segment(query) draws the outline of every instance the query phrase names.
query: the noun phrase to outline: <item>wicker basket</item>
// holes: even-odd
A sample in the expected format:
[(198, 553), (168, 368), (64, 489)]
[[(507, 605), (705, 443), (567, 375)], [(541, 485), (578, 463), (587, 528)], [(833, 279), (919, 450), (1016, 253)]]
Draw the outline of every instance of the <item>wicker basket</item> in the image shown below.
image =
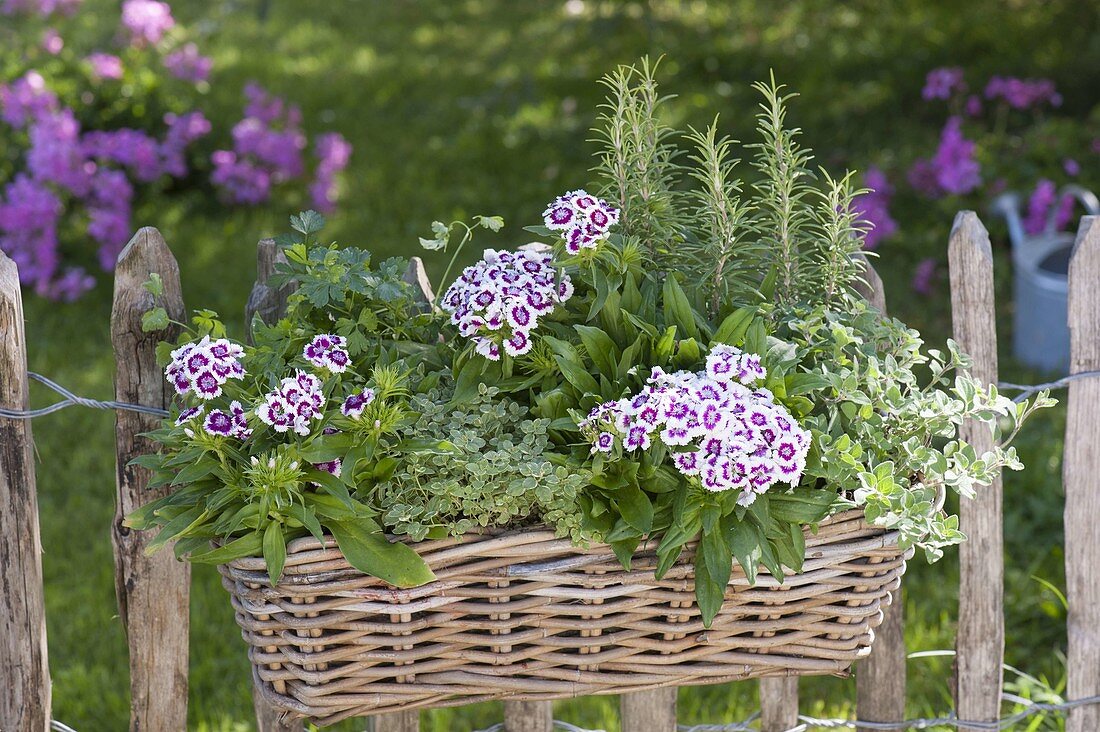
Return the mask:
[(244, 558), (220, 567), (262, 691), (277, 708), (323, 725), (366, 714), (473, 703), (493, 699), (552, 699), (643, 690), (656, 687), (709, 684), (773, 675), (844, 674), (851, 663), (867, 655), (892, 589), (898, 588), (908, 555), (898, 549), (897, 535), (868, 525), (857, 510), (824, 520), (815, 535), (807, 530), (805, 571), (780, 583), (762, 570), (753, 588), (735, 564), (723, 607), (709, 630), (703, 627), (695, 603), (689, 551), (660, 581), (653, 578), (654, 552), (638, 551), (631, 571), (625, 572), (606, 545), (578, 548), (546, 531), (484, 532), (415, 546), (437, 574), (437, 581), (415, 589), (397, 590), (350, 567), (332, 541), (323, 546), (311, 537), (290, 543), (283, 581), (271, 588), (261, 558)]

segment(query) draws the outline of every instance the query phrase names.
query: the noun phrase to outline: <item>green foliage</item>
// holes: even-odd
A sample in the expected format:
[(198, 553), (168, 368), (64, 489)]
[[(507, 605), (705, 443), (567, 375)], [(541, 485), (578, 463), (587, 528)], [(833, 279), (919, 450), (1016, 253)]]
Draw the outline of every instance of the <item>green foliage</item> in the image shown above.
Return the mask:
[(692, 129), (686, 139), (697, 148), (690, 158), (692, 164), (688, 174), (699, 183), (689, 194), (696, 203), (694, 231), (697, 239), (680, 258), (680, 269), (692, 281), (707, 283), (703, 295), (709, 316), (716, 317), (723, 303), (731, 300), (731, 293), (753, 291), (765, 277), (760, 265), (767, 260), (764, 245), (757, 234), (751, 203), (741, 197), (742, 185), (734, 170), (739, 161), (730, 157), (733, 141), (728, 136), (718, 137), (718, 117), (703, 131)]
[(762, 176), (754, 186), (761, 211), (761, 227), (777, 278), (775, 290), (776, 297), (781, 304), (797, 301), (807, 294), (803, 255), (807, 247), (808, 230), (811, 220), (811, 209), (806, 203), (812, 192), (809, 164), (813, 155), (796, 141), (802, 130), (786, 127), (786, 103), (794, 95), (784, 95), (782, 86), (776, 85), (773, 77), (770, 84), (757, 83), (753, 86), (765, 99), (757, 116), (760, 141), (749, 147), (757, 149), (754, 165)]
[(409, 407), (418, 417), (410, 428), (411, 434), (441, 436), (444, 441), (435, 449), (415, 449), (401, 456), (370, 491), (384, 524), (414, 540), (445, 535), (457, 536), (482, 528), (544, 522), (560, 535), (578, 542), (586, 541), (577, 500), (588, 482), (587, 470), (575, 471), (551, 460), (547, 419), (529, 419), (525, 409), (513, 400), (497, 397), (497, 390), (483, 384), (472, 398), (454, 403), (453, 392), (436, 390), (412, 397)]
[(678, 211), (675, 187), (679, 172), (677, 161), (679, 153), (672, 139), (674, 131), (660, 120), (659, 113), (669, 99), (658, 94), (655, 74), (658, 64), (645, 57), (637, 66), (623, 65), (603, 78), (601, 83), (608, 89), (608, 96), (601, 108), (598, 125), (594, 132), (600, 148), (596, 170), (602, 179), (601, 192), (621, 210), (623, 236), (642, 245), (651, 256), (658, 258), (668, 253), (682, 237), (683, 220)]
[[(806, 474), (840, 491), (850, 505), (863, 507), (870, 522), (900, 531), (902, 545), (923, 547), (930, 561), (941, 557), (943, 548), (966, 538), (958, 529), (958, 518), (940, 511), (947, 489), (973, 499), (976, 486), (986, 485), (1004, 469), (1023, 468), (1010, 443), (1023, 422), (1037, 409), (1054, 405), (1044, 392), (1032, 402), (1015, 403), (999, 394), (995, 386), (982, 386), (960, 371), (969, 367), (969, 359), (949, 340), (947, 353), (924, 349), (919, 334), (895, 319), (885, 319), (864, 302), (853, 299), (846, 305), (847, 313), (838, 313), (822, 307), (794, 309), (784, 314), (781, 335), (796, 346), (802, 368), (821, 379), (808, 393), (815, 406), (804, 422), (815, 434)], [(987, 423), (999, 442), (993, 450), (981, 455), (958, 437), (959, 426), (968, 418)]]

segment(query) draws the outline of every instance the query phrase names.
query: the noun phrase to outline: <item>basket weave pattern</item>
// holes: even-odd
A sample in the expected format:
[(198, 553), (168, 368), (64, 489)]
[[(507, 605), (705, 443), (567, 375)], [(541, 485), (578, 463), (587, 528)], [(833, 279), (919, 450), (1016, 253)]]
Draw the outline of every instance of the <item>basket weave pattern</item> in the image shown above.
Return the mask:
[(762, 570), (752, 588), (736, 563), (721, 612), (705, 630), (695, 603), (690, 548), (660, 581), (654, 578), (655, 554), (639, 549), (630, 572), (623, 569), (606, 545), (578, 548), (546, 531), (489, 532), (415, 545), (437, 575), (437, 581), (411, 590), (397, 590), (350, 567), (333, 542), (305, 538), (290, 543), (283, 580), (271, 588), (261, 558), (244, 558), (220, 567), (263, 694), (286, 712), (327, 724), (351, 717), (407, 709), (459, 705), (494, 699), (549, 699), (731, 681), (763, 676), (845, 673), (851, 663), (867, 655), (891, 591), (899, 586), (907, 555), (897, 547), (897, 534), (867, 525), (857, 510), (822, 521), (816, 535), (807, 530), (805, 571), (779, 582)]

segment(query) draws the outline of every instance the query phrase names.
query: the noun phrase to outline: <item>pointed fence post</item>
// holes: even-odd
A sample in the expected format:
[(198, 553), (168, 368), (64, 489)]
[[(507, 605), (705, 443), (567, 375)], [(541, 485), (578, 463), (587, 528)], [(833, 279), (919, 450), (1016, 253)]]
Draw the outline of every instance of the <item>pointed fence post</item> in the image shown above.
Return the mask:
[[(999, 476), (990, 486), (979, 489), (976, 499), (960, 501), (960, 528), (969, 539), (960, 546), (960, 591), (955, 663), (955, 695), (957, 711), (960, 719), (992, 723), (1000, 717), (1004, 647), (1002, 482)], [(949, 260), (954, 340), (973, 359), (969, 374), (982, 385), (995, 384), (998, 378), (998, 362), (992, 249), (988, 234), (975, 212), (963, 211), (957, 215), (950, 235)], [(968, 420), (960, 429), (960, 437), (971, 445), (979, 455), (995, 447), (993, 436), (987, 425)]]
[[(169, 494), (170, 487), (148, 490), (148, 470), (128, 464), (135, 457), (155, 451), (156, 446), (139, 434), (159, 427), (157, 417), (126, 411), (116, 412), (116, 459), (117, 501), (112, 533), (116, 566), (116, 593), (129, 647), (131, 702), (130, 728), (133, 732), (186, 730), (187, 712), (190, 566), (175, 559), (168, 549), (149, 557), (144, 552), (153, 535), (123, 527), (124, 517), (145, 503)], [(184, 313), (178, 266), (159, 231), (149, 227), (139, 230), (118, 257), (111, 322), (111, 336), (116, 360), (115, 393), (119, 401), (167, 409), (172, 391), (155, 359), (157, 342), (178, 335), (178, 325), (164, 331), (145, 333), (142, 328), (142, 314), (155, 305), (163, 306), (171, 319), (182, 321)], [(159, 302), (142, 286), (151, 273), (159, 274), (165, 290)]]
[(296, 289), (292, 282), (279, 288), (268, 287), (267, 280), (276, 273), (276, 264), (287, 262), (285, 255), (272, 238), (258, 241), (257, 250), (257, 278), (248, 298), (245, 311), (245, 329), (247, 343), (252, 343), (252, 322), (255, 315), (259, 315), (262, 321), (270, 326), (275, 323), (285, 314), (288, 298)]
[[(1100, 583), (1096, 579), (1100, 566), (1100, 534), (1096, 531), (1100, 521), (1100, 432), (1097, 428), (1096, 406), (1100, 403), (1100, 376), (1076, 380), (1069, 384), (1063, 474), (1066, 497), (1064, 521), (1068, 612), (1068, 699), (1073, 700), (1100, 694)], [(1081, 221), (1069, 268), (1069, 291), (1068, 318), (1071, 340), (1071, 373), (1100, 370), (1100, 279), (1100, 216), (1085, 216)], [(1073, 708), (1067, 721), (1067, 732), (1093, 732), (1100, 729), (1100, 706), (1092, 705)]]
[[(875, 631), (875, 642), (870, 656), (856, 665), (857, 699), (857, 716), (863, 720), (879, 722), (897, 722), (904, 719), (906, 690), (906, 653), (904, 637), (903, 591), (900, 587), (891, 594), (891, 604), (885, 608), (883, 621)], [(857, 289), (869, 303), (885, 316), (887, 312), (885, 291), (881, 277), (866, 258), (862, 257), (865, 263), (864, 282)], [(864, 728), (857, 728), (858, 732), (869, 732)]]
[[(0, 559), (0, 655), (0, 728), (33, 732), (47, 732), (51, 719), (51, 689), (48, 665), (42, 567), (32, 432), (30, 421), (0, 418)], [(14, 409), (27, 409), (29, 402), (25, 330), (18, 271), (13, 261), (0, 251), (0, 405)]]
[[(279, 288), (270, 287), (267, 283), (269, 278), (276, 273), (276, 264), (287, 262), (285, 255), (272, 239), (262, 239), (257, 246), (257, 278), (249, 296), (245, 310), (245, 326), (246, 340), (249, 344), (253, 343), (252, 325), (254, 317), (258, 315), (263, 322), (269, 325), (276, 323), (285, 313), (288, 297), (296, 290), (292, 283)], [(301, 732), (305, 729), (301, 720), (286, 720), (283, 712), (270, 705), (254, 682), (252, 690), (254, 711), (256, 716), (258, 732)]]

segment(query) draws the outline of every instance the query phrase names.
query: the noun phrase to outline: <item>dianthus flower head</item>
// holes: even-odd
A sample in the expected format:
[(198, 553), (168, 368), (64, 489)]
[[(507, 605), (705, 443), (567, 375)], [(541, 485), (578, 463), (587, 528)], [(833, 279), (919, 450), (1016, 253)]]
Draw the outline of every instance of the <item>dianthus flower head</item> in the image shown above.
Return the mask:
[(811, 437), (767, 389), (753, 389), (749, 386), (767, 375), (759, 357), (719, 343), (710, 350), (705, 371), (667, 373), (657, 367), (640, 393), (597, 406), (580, 425), (583, 434), (592, 442), (592, 452), (611, 452), (618, 443), (624, 451), (647, 450), (656, 440), (673, 449), (672, 460), (679, 473), (697, 480), (708, 491), (740, 490), (738, 502), (747, 506), (776, 483), (798, 484), (805, 467)]
[(201, 341), (186, 344), (171, 352), (171, 362), (165, 370), (166, 379), (175, 387), (177, 393), (182, 396), (193, 393), (198, 399), (209, 400), (221, 396), (224, 384), (230, 379), (241, 379), (246, 373), (238, 360), (245, 354), (243, 347), (226, 339), (211, 340), (205, 335)]
[(491, 360), (499, 360), (502, 350), (512, 357), (529, 353), (533, 345), (532, 333), (537, 327), (539, 318), (553, 312), (556, 306), (568, 300), (573, 295), (573, 287), (569, 277), (553, 268), (551, 255), (547, 252), (521, 250), (516, 252), (486, 250), (482, 261), (465, 269), (443, 296), (441, 307), (451, 314), (451, 320), (461, 335), (472, 340), (477, 353)]
[(180, 426), (202, 415), (204, 411), (205, 407), (201, 405), (194, 407), (182, 409), (175, 421), (175, 426)]
[(304, 347), (303, 356), (312, 365), (320, 369), (325, 369), (333, 373), (341, 373), (345, 371), (349, 362), (349, 355), (345, 348), (347, 340), (342, 336), (330, 334), (321, 334), (314, 337), (311, 342)]
[(608, 237), (611, 227), (619, 222), (619, 209), (583, 190), (575, 190), (558, 197), (548, 205), (543, 214), (544, 223), (548, 229), (560, 232), (568, 252), (576, 255), (583, 249), (595, 249)]
[(242, 440), (246, 439), (252, 434), (252, 430), (248, 427), (246, 413), (243, 407), (239, 401), (233, 401), (230, 406), (229, 411), (219, 410), (212, 410), (206, 417), (203, 424), (203, 428), (209, 434), (213, 435), (230, 437)]
[(283, 378), (278, 389), (265, 395), (264, 402), (256, 410), (257, 417), (263, 422), (273, 427), (276, 432), (284, 433), (290, 431), (304, 436), (310, 434), (310, 425), (312, 421), (323, 417), (324, 397), (321, 380), (314, 375), (298, 370), (294, 376)]
[(341, 414), (352, 419), (359, 419), (365, 410), (375, 399), (375, 391), (370, 388), (365, 388), (361, 391), (353, 394), (347, 397), (341, 406)]

